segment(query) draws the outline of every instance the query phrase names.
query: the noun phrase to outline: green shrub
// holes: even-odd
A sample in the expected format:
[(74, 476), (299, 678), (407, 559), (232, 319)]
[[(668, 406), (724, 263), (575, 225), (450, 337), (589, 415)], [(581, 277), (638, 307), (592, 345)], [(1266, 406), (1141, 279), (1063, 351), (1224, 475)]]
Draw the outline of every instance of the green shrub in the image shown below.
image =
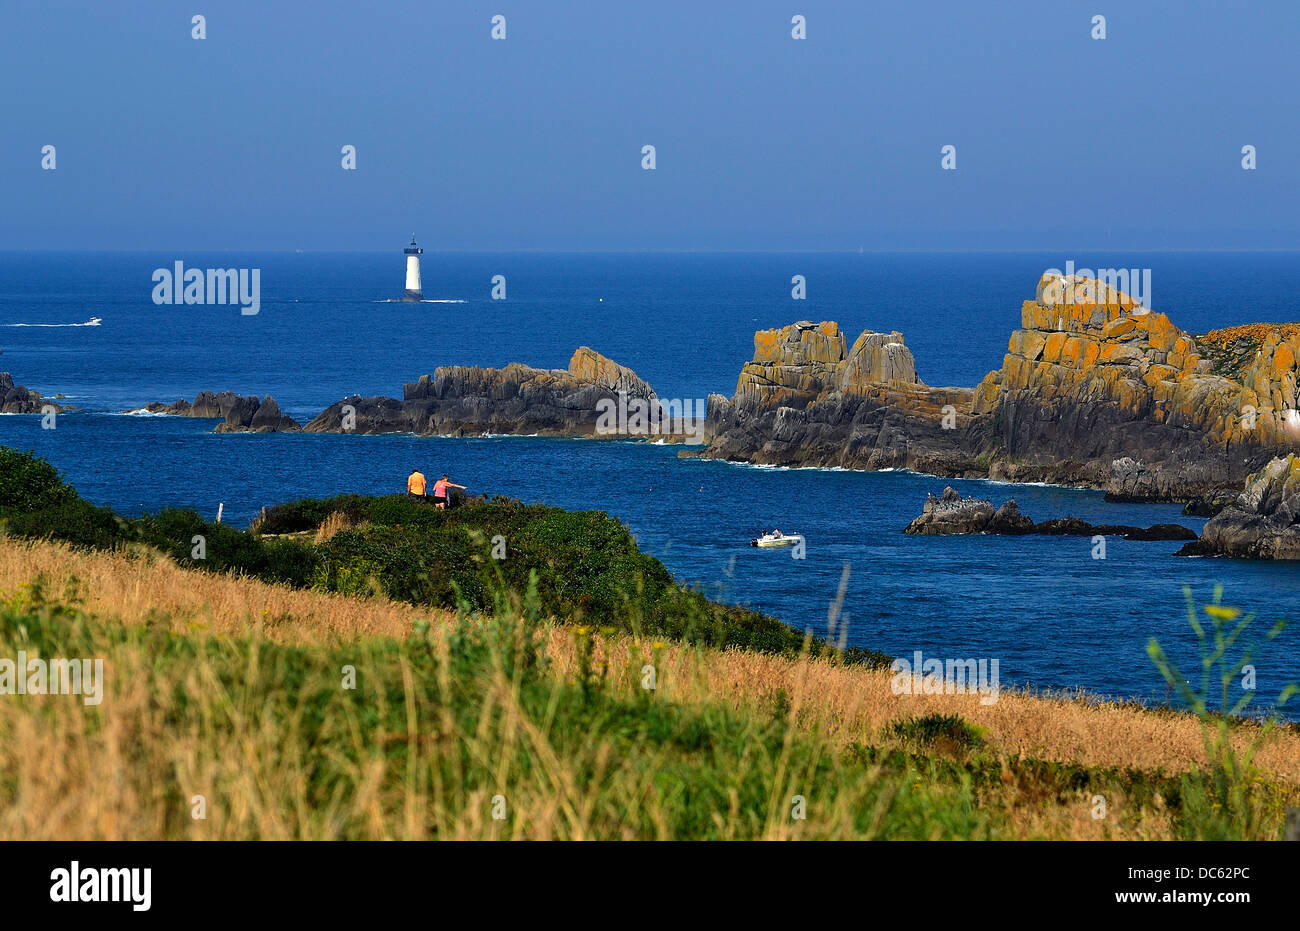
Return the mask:
[(64, 482), (62, 476), (53, 466), (43, 459), (36, 457), (32, 451), (22, 452), (0, 445), (0, 515), (18, 512), (31, 512), (64, 505), (78, 498), (75, 490)]
[(99, 549), (110, 548), (129, 538), (131, 534), (130, 523), (107, 508), (98, 507), (82, 499), (74, 498), (36, 510), (11, 512), (0, 518), (6, 532), (24, 538), (57, 540), (79, 546)]
[(934, 713), (895, 722), (886, 730), (889, 736), (908, 741), (922, 748), (938, 748), (965, 752), (979, 748), (985, 743), (984, 731), (955, 714), (943, 715)]

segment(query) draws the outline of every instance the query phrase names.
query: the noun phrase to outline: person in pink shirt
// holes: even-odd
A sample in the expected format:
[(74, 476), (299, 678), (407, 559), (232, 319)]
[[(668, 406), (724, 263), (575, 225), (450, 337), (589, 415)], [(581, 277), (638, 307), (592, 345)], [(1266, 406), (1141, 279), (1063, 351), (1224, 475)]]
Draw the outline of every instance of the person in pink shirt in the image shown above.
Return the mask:
[(466, 486), (457, 484), (450, 482), (448, 475), (444, 474), (439, 480), (434, 483), (434, 489), (433, 494), (435, 505), (438, 509), (444, 509), (448, 506), (450, 493), (449, 489), (456, 488), (464, 490)]

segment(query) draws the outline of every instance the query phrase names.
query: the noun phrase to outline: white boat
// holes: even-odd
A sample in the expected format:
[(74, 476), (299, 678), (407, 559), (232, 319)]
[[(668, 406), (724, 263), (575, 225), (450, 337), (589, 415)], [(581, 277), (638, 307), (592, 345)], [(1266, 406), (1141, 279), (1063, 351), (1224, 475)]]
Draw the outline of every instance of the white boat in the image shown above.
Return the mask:
[(99, 326), (102, 322), (102, 318), (97, 316), (93, 316), (83, 325), (88, 326)]
[(779, 531), (766, 532), (760, 536), (751, 540), (751, 546), (760, 547), (774, 547), (791, 546), (804, 541), (803, 536), (798, 534), (784, 534)]

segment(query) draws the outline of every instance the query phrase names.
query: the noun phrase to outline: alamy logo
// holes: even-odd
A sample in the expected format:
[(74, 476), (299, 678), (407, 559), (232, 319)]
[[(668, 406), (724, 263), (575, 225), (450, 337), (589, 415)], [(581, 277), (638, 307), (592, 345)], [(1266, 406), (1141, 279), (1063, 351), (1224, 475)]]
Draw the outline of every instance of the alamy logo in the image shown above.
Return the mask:
[(924, 659), (920, 650), (914, 652), (911, 662), (903, 658), (895, 659), (890, 668), (894, 675), (891, 681), (891, 688), (894, 694), (979, 694), (982, 706), (996, 704), (1000, 692), (998, 659)]
[(54, 902), (130, 902), (134, 911), (141, 912), (150, 910), (151, 904), (151, 868), (81, 868), (78, 860), (72, 860), (69, 868), (55, 868), (50, 875), (51, 880), (50, 899)]
[(256, 315), (260, 309), (260, 269), (185, 269), (181, 261), (176, 261), (172, 269), (158, 268), (153, 272), (152, 281), (156, 284), (151, 295), (155, 305), (185, 304), (219, 304), (241, 305), (241, 315)]
[(659, 436), (683, 436), (692, 444), (702, 444), (707, 403), (705, 399), (690, 399), (628, 398), (627, 392), (619, 392), (617, 402), (612, 398), (602, 398), (596, 405), (598, 416), (595, 429), (598, 435)]
[(17, 660), (0, 657), (0, 695), (70, 695), (81, 695), (85, 705), (99, 705), (103, 699), (104, 659), (56, 659), (45, 660), (39, 657), (28, 658), (26, 651), (18, 651)]
[(1151, 269), (1100, 268), (1095, 271), (1085, 268), (1076, 270), (1074, 260), (1068, 260), (1064, 272), (1056, 268), (1047, 269), (1042, 275), (1039, 299), (1044, 304), (1106, 304), (1119, 302), (1115, 290), (1129, 295), (1138, 307), (1150, 309), (1152, 296)]

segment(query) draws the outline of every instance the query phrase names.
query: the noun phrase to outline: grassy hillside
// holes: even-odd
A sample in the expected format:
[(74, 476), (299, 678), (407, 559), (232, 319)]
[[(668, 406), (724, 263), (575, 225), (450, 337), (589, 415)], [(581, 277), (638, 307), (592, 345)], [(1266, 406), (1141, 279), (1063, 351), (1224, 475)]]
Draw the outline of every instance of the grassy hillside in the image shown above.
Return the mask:
[[(11, 838), (544, 838), (862, 838), (866, 837), (1153, 838), (1220, 836), (1212, 808), (1188, 806), (1187, 785), (1205, 786), (1202, 734), (1192, 716), (1005, 693), (993, 707), (961, 695), (895, 696), (887, 672), (820, 658), (713, 649), (544, 622), (519, 598), (495, 618), (432, 612), (391, 600), (324, 594), (188, 570), (149, 552), (87, 553), (61, 544), (7, 540), (0, 544), (0, 655), (103, 656), (108, 670), (105, 698), (96, 707), (63, 695), (0, 697), (0, 837)], [(1259, 826), (1227, 836), (1278, 837), (1285, 807), (1300, 801), (1300, 734), (1277, 729), (1259, 751), (1252, 795)], [(1257, 736), (1257, 726), (1242, 724), (1233, 735), (1242, 746)], [(196, 796), (204, 796), (206, 818), (192, 818)], [(1105, 818), (1093, 818), (1098, 794), (1106, 799)]]
[[(193, 511), (173, 509), (131, 520), (83, 500), (49, 464), (28, 454), (0, 447), (0, 526), (11, 536), (62, 541), (98, 550), (143, 546), (171, 557), (178, 565), (210, 572), (233, 573), (301, 589), (364, 596), (377, 595), (429, 607), (493, 613), (502, 592), (523, 592), (535, 577), (538, 615), (719, 647), (730, 645), (794, 656), (805, 649), (805, 636), (777, 619), (752, 610), (719, 604), (676, 583), (661, 562), (641, 552), (626, 527), (603, 512), (575, 512), (502, 498), (475, 501), (446, 512), (403, 496), (355, 497), (297, 501), (270, 509), (248, 531), (204, 520)], [(855, 647), (841, 653), (816, 640), (808, 649), (852, 661), (887, 666), (891, 657)]]
[[(635, 628), (647, 611), (626, 588), (608, 618), (572, 620), (544, 609), (590, 592), (582, 585), (545, 594), (547, 573), (572, 563), (537, 555), (522, 588), (487, 577), (481, 602), (463, 597), (455, 609), (385, 591), (384, 583), (351, 593), (201, 568), (143, 540), (149, 521), (116, 523), (120, 542), (88, 545), (0, 536), (0, 656), (102, 657), (107, 671), (103, 702), (89, 705), (74, 695), (0, 695), (0, 838), (1068, 838), (1279, 837), (1286, 807), (1300, 803), (1300, 731), (1241, 722), (1228, 729), (1238, 751), (1257, 744), (1253, 765), (1223, 794), (1208, 760), (1201, 723), (1191, 715), (1003, 692), (996, 705), (982, 706), (977, 695), (895, 695), (889, 673), (828, 650), (720, 648), (698, 634), (689, 642)], [(295, 546), (329, 566), (330, 542), (374, 528), (409, 527), (376, 513), (386, 499), (355, 499), (364, 514), (317, 501), (275, 513), (240, 546)], [(468, 511), (431, 517), (418, 535), (482, 529)], [(549, 512), (514, 505), (507, 538), (522, 537)], [(67, 499), (30, 509), (67, 508)]]

